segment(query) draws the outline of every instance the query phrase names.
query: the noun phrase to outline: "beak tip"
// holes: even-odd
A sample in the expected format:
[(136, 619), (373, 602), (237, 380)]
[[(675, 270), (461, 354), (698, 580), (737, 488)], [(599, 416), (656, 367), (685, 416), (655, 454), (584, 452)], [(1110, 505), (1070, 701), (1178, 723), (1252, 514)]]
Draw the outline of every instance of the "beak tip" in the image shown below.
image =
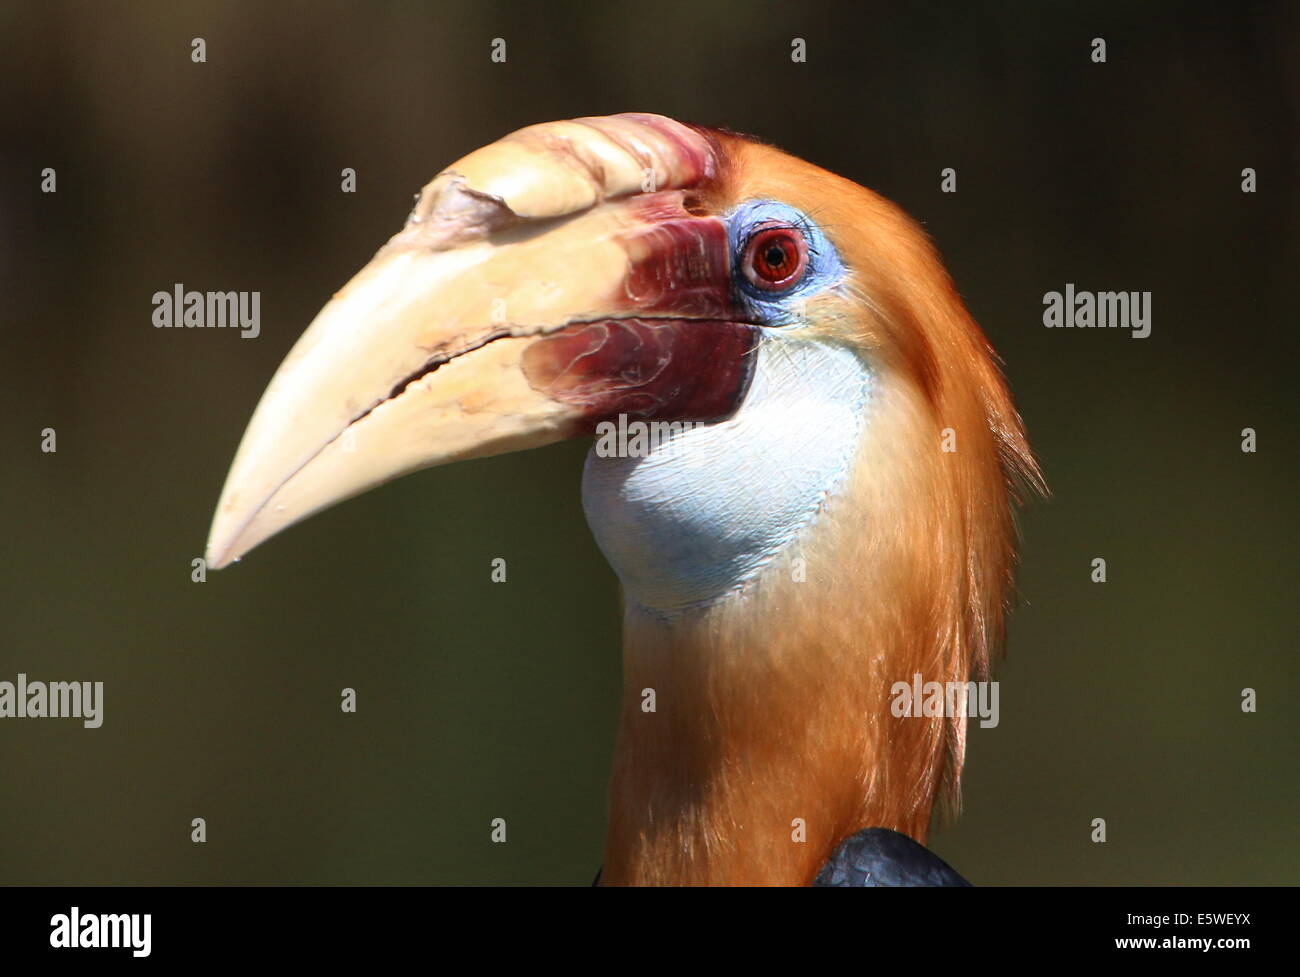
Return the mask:
[(248, 547), (240, 547), (240, 541), (243, 534), (242, 529), (231, 524), (229, 518), (225, 517), (225, 506), (219, 506), (217, 515), (209, 534), (204, 558), (208, 569), (222, 569), (237, 561)]
[(205, 561), (208, 569), (216, 570), (225, 568), (233, 562), (229, 554), (229, 546), (218, 546), (215, 540), (208, 543), (205, 554)]

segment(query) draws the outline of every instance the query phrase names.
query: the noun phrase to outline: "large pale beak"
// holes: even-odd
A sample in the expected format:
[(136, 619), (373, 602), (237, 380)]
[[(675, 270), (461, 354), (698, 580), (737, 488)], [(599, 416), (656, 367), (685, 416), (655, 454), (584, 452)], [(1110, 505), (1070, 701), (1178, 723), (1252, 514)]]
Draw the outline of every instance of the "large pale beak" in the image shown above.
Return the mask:
[(292, 523), (383, 482), (420, 468), (535, 446), (591, 431), (599, 421), (625, 414), (638, 419), (709, 420), (730, 414), (745, 392), (756, 333), (731, 308), (726, 227), (688, 201), (686, 191), (710, 179), (713, 147), (696, 131), (657, 116), (618, 116), (531, 127), (465, 158), (427, 186), (405, 227), (326, 305), (276, 372), (248, 426), (218, 504), (208, 543), (208, 565), (221, 568)]

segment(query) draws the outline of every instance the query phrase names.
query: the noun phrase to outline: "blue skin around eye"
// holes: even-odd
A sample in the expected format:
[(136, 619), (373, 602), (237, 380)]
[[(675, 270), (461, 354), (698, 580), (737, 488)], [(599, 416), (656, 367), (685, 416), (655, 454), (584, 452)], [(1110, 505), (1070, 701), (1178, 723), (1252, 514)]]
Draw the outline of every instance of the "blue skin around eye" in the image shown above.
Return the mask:
[[(795, 304), (801, 300), (838, 284), (845, 278), (846, 270), (834, 246), (814, 221), (798, 209), (777, 201), (760, 199), (743, 202), (725, 216), (731, 247), (734, 288), (741, 302), (757, 321), (772, 327), (791, 325), (798, 321), (793, 311)], [(758, 227), (774, 221), (800, 229), (808, 246), (808, 267), (801, 279), (787, 290), (776, 292), (761, 289), (751, 283), (740, 269), (746, 243)]]

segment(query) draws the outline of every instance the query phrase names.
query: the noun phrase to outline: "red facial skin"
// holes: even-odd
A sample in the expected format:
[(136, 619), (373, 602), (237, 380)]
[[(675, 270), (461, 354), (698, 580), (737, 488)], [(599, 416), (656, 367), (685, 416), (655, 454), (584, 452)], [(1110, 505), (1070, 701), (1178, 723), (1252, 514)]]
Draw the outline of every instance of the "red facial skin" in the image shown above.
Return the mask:
[(644, 223), (624, 240), (630, 264), (619, 303), (630, 316), (576, 324), (535, 340), (525, 352), (522, 365), (531, 385), (556, 399), (583, 408), (582, 430), (593, 430), (597, 424), (624, 414), (630, 419), (669, 421), (706, 421), (724, 418), (734, 411), (747, 389), (759, 335), (757, 326), (743, 321), (732, 296), (730, 245), (726, 225), (719, 217), (693, 215), (685, 209), (683, 191), (645, 194), (636, 201), (637, 215)]
[(679, 191), (643, 195), (636, 202), (636, 214), (646, 223), (623, 239), (630, 263), (621, 303), (630, 314), (669, 315), (707, 319), (739, 319), (733, 300), (728, 230), (721, 218), (693, 216), (684, 207), (685, 195)]
[(523, 369), (531, 385), (555, 399), (583, 409), (579, 430), (591, 433), (599, 423), (625, 415), (630, 419), (666, 421), (705, 421), (726, 418), (740, 402), (748, 386), (758, 338), (758, 327), (745, 323), (712, 320), (628, 318), (576, 324), (534, 341), (524, 352)]

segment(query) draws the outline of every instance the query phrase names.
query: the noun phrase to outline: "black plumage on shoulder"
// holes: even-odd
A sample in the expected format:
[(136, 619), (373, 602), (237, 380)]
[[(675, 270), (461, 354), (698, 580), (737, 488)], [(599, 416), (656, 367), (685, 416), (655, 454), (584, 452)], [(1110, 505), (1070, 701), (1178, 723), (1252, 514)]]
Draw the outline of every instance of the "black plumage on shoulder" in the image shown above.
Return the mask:
[(906, 835), (884, 828), (868, 828), (854, 834), (838, 845), (812, 885), (819, 887), (903, 886), (971, 886), (968, 882), (940, 858)]

